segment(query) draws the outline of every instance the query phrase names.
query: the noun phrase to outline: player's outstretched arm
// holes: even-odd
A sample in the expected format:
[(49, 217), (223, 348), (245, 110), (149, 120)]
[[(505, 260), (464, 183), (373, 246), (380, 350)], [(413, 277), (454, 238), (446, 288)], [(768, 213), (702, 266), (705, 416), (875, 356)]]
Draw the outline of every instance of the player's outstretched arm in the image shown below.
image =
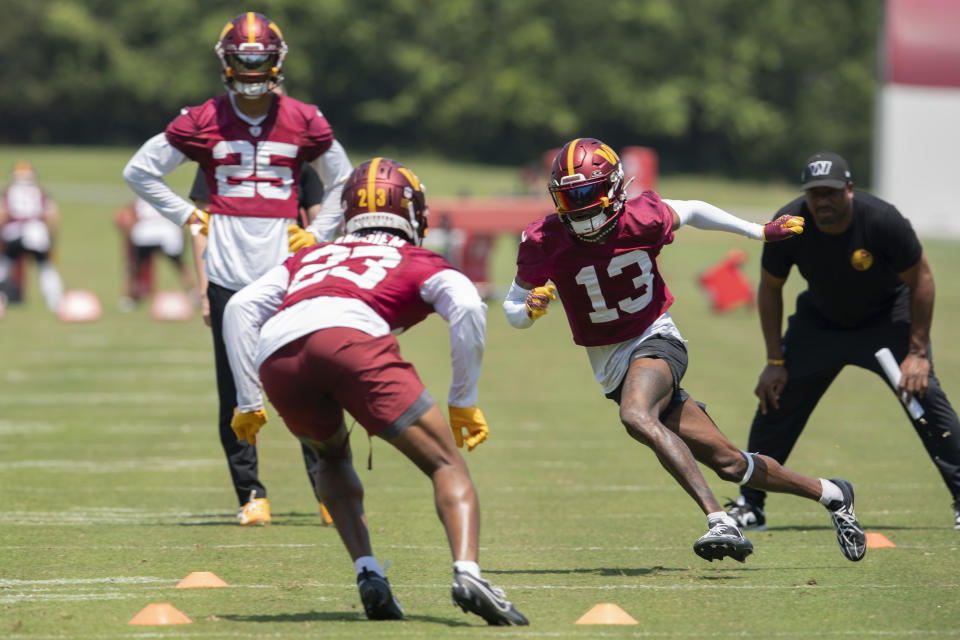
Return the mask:
[(734, 233), (753, 239), (769, 242), (783, 240), (800, 234), (803, 230), (804, 219), (800, 217), (785, 215), (763, 225), (746, 221), (706, 202), (694, 200), (670, 200), (665, 199), (664, 203), (673, 211), (673, 230), (688, 223), (692, 227), (701, 229)]

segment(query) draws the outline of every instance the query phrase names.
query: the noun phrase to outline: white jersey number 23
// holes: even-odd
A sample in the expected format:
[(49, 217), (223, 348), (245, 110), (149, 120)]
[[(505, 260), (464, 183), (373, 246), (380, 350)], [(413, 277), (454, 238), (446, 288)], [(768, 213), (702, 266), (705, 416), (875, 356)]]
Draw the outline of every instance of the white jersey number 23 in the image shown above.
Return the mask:
[[(367, 290), (372, 289), (388, 276), (388, 270), (400, 264), (401, 260), (400, 252), (394, 247), (379, 245), (361, 245), (353, 247), (335, 244), (327, 244), (319, 246), (304, 257), (301, 265), (288, 287), (288, 294), (321, 281), (328, 276), (343, 278), (355, 284), (358, 288)], [(351, 266), (363, 266), (363, 271), (354, 271)], [(350, 265), (339, 264), (349, 259), (353, 261)]]

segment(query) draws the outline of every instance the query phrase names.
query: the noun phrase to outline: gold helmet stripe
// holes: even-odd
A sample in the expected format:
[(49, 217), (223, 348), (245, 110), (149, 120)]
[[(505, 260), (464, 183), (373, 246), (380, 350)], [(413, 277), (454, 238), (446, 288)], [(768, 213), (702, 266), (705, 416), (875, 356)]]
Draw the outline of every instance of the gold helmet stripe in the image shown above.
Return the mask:
[(222, 40), (227, 33), (232, 29), (234, 28), (234, 26), (232, 22), (228, 22), (223, 29), (220, 35), (220, 40)]
[(255, 29), (254, 29), (256, 22), (256, 16), (255, 12), (247, 12), (248, 41), (248, 43), (255, 43), (256, 39)]
[(581, 139), (577, 138), (572, 141), (568, 144), (567, 151), (567, 175), (574, 175), (574, 167), (573, 160), (574, 154), (577, 144)]
[(283, 37), (281, 32), (279, 28), (276, 24), (272, 22), (268, 22), (268, 27), (275, 32), (280, 39), (283, 40)]
[(408, 169), (404, 167), (398, 167), (398, 171), (407, 179), (415, 191), (420, 191), (420, 185), (419, 181), (415, 175)]
[(619, 161), (619, 157), (613, 149), (602, 142), (600, 148), (595, 151), (596, 154), (603, 158), (612, 165), (616, 165)]
[(372, 159), (369, 166), (367, 176), (367, 190), (368, 212), (376, 212), (375, 202), (376, 200), (375, 193), (375, 188), (378, 166), (382, 158), (378, 157)]

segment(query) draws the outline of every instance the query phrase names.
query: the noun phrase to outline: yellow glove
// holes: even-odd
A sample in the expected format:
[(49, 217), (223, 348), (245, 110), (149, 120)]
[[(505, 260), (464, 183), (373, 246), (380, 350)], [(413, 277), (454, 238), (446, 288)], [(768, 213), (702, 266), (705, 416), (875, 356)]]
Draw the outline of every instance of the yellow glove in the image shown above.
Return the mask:
[(206, 236), (208, 234), (209, 226), (209, 213), (196, 207), (193, 212), (187, 220), (187, 224), (191, 226), (191, 230), (194, 235), (198, 233)]
[[(450, 423), (457, 446), (461, 449), (466, 442), (469, 452), (489, 437), (489, 427), (481, 410), (477, 406), (465, 407), (457, 407), (449, 406)], [(465, 436), (464, 429), (467, 431)]]
[(785, 214), (772, 221), (765, 224), (762, 230), (762, 235), (764, 242), (774, 242), (783, 240), (803, 233), (805, 218)]
[(264, 408), (251, 412), (239, 413), (236, 407), (234, 411), (234, 416), (231, 422), (231, 427), (239, 440), (246, 440), (252, 445), (256, 444), (256, 434), (267, 421), (267, 416)]
[(547, 307), (550, 301), (556, 299), (556, 287), (553, 285), (548, 285), (533, 288), (528, 294), (525, 302), (528, 316), (533, 320), (538, 319), (547, 313)]
[(294, 253), (303, 248), (317, 244), (317, 240), (313, 233), (307, 231), (295, 224), (288, 225), (288, 244), (290, 253)]

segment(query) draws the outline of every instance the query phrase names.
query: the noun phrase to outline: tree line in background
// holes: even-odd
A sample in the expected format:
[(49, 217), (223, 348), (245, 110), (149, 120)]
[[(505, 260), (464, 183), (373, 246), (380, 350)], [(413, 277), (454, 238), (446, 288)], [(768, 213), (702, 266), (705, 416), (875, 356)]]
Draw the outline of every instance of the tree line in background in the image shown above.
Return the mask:
[(597, 136), (617, 147), (646, 144), (658, 150), (663, 171), (706, 172), (734, 177), (794, 179), (803, 158), (826, 148), (844, 154), (862, 177), (870, 162), (881, 4), (875, 0), (609, 0), (595, 3), (578, 0), (265, 0), (252, 4), (207, 0), (5, 0), (6, 14), (14, 18), (0, 47), (10, 83), (0, 98), (0, 142), (9, 143), (136, 145), (160, 130), (184, 105), (197, 104), (222, 91), (214, 45), (225, 23), (243, 10), (260, 10), (279, 25), (290, 48), (284, 68), (290, 95), (319, 105), (348, 149), (390, 147), (442, 153), (453, 158), (516, 165), (537, 161), (542, 152), (577, 136)]

